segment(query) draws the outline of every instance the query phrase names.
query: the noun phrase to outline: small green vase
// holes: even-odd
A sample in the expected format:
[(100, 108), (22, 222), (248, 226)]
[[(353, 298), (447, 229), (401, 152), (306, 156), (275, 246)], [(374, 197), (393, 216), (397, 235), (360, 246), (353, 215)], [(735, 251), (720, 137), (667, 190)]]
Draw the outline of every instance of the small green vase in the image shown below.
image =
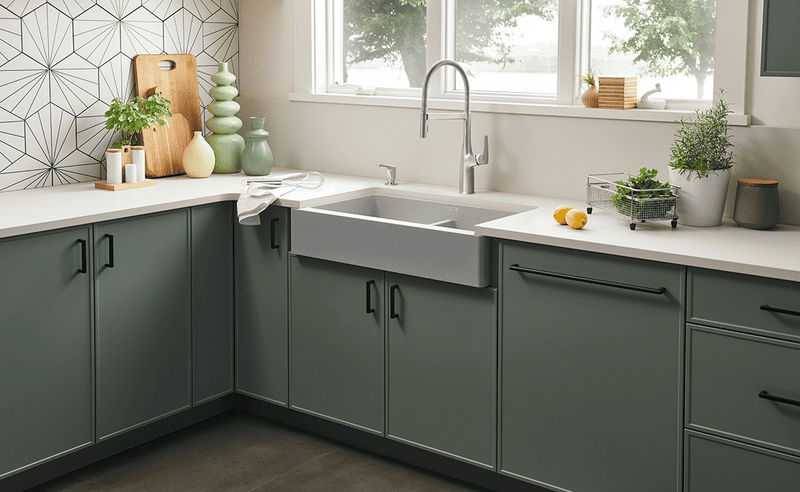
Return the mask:
[(240, 110), (239, 104), (233, 100), (238, 94), (238, 89), (230, 85), (236, 80), (235, 76), (228, 71), (228, 64), (224, 62), (218, 64), (218, 73), (211, 76), (211, 80), (218, 85), (209, 90), (209, 94), (216, 100), (208, 106), (208, 110), (215, 116), (206, 121), (206, 125), (213, 133), (205, 139), (214, 151), (215, 157), (214, 173), (235, 173), (240, 171), (240, 157), (245, 145), (243, 138), (235, 132), (242, 127), (242, 121), (234, 115)]
[(263, 128), (265, 121), (265, 117), (252, 117), (249, 119), (251, 128), (246, 134), (246, 143), (241, 155), (241, 167), (245, 174), (257, 176), (268, 175), (271, 171), (274, 164), (274, 160), (272, 152), (266, 140), (269, 134)]

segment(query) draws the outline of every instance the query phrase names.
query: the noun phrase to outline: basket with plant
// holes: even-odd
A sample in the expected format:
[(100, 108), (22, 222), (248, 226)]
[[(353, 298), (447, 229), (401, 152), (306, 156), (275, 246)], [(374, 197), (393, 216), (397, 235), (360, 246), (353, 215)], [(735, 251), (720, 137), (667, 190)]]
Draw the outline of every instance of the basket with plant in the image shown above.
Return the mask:
[(641, 168), (639, 174), (635, 176), (625, 173), (587, 175), (587, 212), (591, 213), (592, 206), (602, 208), (624, 216), (630, 220), (630, 226), (633, 231), (637, 222), (665, 220), (671, 220), (673, 228), (677, 226), (677, 187), (657, 180), (657, 170), (653, 169)]

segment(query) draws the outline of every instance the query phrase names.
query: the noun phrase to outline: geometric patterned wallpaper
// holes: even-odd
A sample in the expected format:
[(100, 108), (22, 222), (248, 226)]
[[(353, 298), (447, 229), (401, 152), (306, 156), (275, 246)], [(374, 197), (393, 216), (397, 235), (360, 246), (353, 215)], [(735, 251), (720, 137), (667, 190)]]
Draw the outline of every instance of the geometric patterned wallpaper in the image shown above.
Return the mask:
[(136, 54), (183, 53), (195, 55), (197, 59), (200, 100), (204, 121), (212, 116), (205, 107), (213, 101), (207, 92), (213, 85), (209, 77), (217, 72), (218, 62), (229, 62), (229, 70), (236, 74), (238, 66), (238, 0), (0, 0), (0, 192), (105, 179), (104, 153), (117, 136), (105, 128), (105, 112), (114, 96), (127, 100), (135, 94), (132, 60)]

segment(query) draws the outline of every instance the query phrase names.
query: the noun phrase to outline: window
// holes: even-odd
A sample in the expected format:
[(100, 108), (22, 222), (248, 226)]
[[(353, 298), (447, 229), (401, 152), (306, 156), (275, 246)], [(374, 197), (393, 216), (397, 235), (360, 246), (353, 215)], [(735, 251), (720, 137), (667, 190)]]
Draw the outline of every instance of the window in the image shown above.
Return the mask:
[(714, 90), (714, 69), (716, 14), (717, 0), (665, 1), (633, 2), (629, 0), (592, 0), (591, 25), (591, 67), (601, 73), (637, 74), (639, 94), (654, 88), (656, 83), (660, 83), (663, 92), (657, 97), (671, 100), (710, 100)]
[[(442, 58), (454, 58), (467, 70), (475, 109), (493, 107), (500, 111), (545, 114), (568, 114), (552, 107), (580, 106), (578, 76), (591, 68), (601, 75), (637, 75), (639, 96), (660, 82), (663, 92), (652, 97), (668, 100), (667, 110), (708, 106), (717, 87), (725, 87), (738, 114), (744, 113), (744, 91), (746, 71), (748, 0), (730, 0), (717, 6), (717, 0), (298, 0), (301, 5), (295, 16), (301, 26), (295, 38), (295, 49), (308, 54), (308, 71), (299, 70), (296, 99), (312, 100), (300, 94), (353, 93), (357, 85), (367, 89), (358, 93), (392, 97), (418, 97), (427, 67)], [(431, 84), (430, 97), (444, 101), (463, 97), (461, 80), (450, 67), (445, 68), (441, 83)], [(540, 109), (520, 109), (520, 105), (537, 105)], [(302, 33), (311, 31), (312, 41), (303, 39)], [(726, 50), (715, 51), (722, 38)], [(573, 111), (567, 115), (593, 116)], [(655, 119), (673, 122), (673, 116)]]

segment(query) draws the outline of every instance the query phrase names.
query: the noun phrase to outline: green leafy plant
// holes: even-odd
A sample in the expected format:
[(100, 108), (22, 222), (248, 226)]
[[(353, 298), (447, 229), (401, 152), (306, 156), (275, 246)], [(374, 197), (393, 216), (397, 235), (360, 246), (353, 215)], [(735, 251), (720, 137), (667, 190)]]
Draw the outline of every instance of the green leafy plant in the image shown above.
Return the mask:
[(681, 125), (675, 135), (676, 139), (671, 151), (670, 167), (679, 171), (681, 175), (694, 171), (696, 175), (695, 179), (706, 178), (712, 173), (732, 167), (733, 153), (731, 140), (733, 136), (728, 129), (727, 115), (732, 113), (727, 104), (722, 98), (724, 90), (720, 89), (718, 101), (710, 108), (703, 111), (697, 109), (695, 120), (683, 118), (678, 121)]
[(621, 180), (614, 183), (620, 186), (616, 186), (616, 192), (611, 198), (616, 208), (625, 215), (631, 215), (631, 211), (634, 218), (647, 218), (646, 207), (642, 207), (642, 203), (632, 199), (665, 198), (673, 197), (669, 182), (663, 183), (659, 182), (656, 178), (658, 173), (656, 169), (648, 169), (644, 167), (640, 169), (638, 176), (632, 176), (626, 181)]
[(582, 74), (577, 77), (582, 88), (584, 84), (591, 86), (596, 84), (597, 73), (590, 68), (586, 74)]
[(114, 98), (108, 110), (103, 115), (108, 118), (106, 125), (106, 129), (117, 131), (121, 133), (121, 142), (116, 142), (112, 145), (116, 148), (127, 145), (141, 144), (141, 133), (143, 129), (150, 127), (156, 132), (156, 123), (160, 126), (167, 125), (166, 117), (174, 116), (169, 109), (171, 102), (158, 92), (145, 99), (137, 96), (125, 103), (119, 98)]

